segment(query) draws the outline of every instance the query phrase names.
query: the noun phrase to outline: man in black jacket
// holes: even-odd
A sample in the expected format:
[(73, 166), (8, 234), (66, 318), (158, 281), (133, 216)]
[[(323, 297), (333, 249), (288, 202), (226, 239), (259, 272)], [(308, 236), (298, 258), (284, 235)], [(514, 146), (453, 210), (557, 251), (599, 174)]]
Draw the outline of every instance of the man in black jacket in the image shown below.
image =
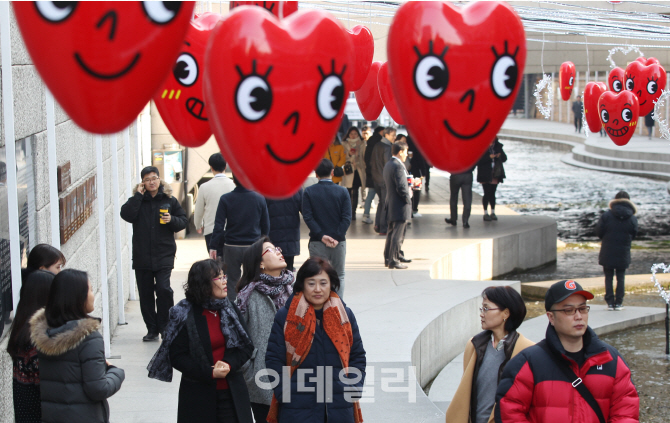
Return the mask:
[(386, 234), (388, 228), (386, 212), (386, 201), (387, 189), (385, 183), (383, 174), (385, 166), (392, 157), (391, 146), (395, 139), (396, 135), (396, 128), (388, 127), (382, 131), (383, 137), (381, 141), (373, 149), (371, 159), (371, 164), (372, 168), (371, 172), (374, 183), (375, 192), (379, 195), (379, 202), (376, 213), (375, 222), (375, 228), (381, 236)]
[(411, 217), (411, 190), (409, 189), (408, 176), (404, 163), (407, 157), (408, 145), (402, 141), (392, 144), (392, 151), (393, 155), (384, 168), (383, 174), (387, 193), (388, 223), (388, 232), (384, 251), (385, 263), (390, 268), (404, 269), (408, 268), (403, 263), (412, 262), (401, 255), (400, 251), (404, 240), (407, 222)]
[(172, 196), (172, 188), (160, 181), (158, 168), (149, 165), (141, 171), (142, 182), (135, 188), (134, 194), (121, 208), (120, 214), (123, 219), (133, 225), (133, 267), (135, 271), (142, 315), (148, 331), (142, 340), (147, 341), (158, 341), (158, 334), (162, 333), (169, 320), (169, 309), (174, 305), (173, 292), (170, 286), (170, 279), (176, 252), (174, 233), (181, 231), (186, 227), (188, 219), (178, 200)]
[(318, 256), (328, 260), (336, 271), (340, 280), (340, 288), (337, 292), (339, 296), (343, 297), (345, 277), (346, 233), (351, 223), (352, 213), (350, 196), (346, 188), (333, 183), (332, 178), (334, 166), (328, 159), (322, 159), (315, 172), (319, 182), (306, 188), (303, 195), (303, 218), (310, 230), (310, 238), (308, 246), (310, 256)]
[(378, 125), (375, 129), (373, 134), (367, 139), (365, 153), (364, 157), (366, 173), (366, 181), (367, 193), (364, 208), (364, 217), (363, 222), (367, 224), (371, 224), (375, 222), (370, 217), (370, 210), (372, 202), (376, 194), (379, 195), (375, 190), (375, 185), (372, 176), (372, 168), (371, 163), (372, 153), (375, 145), (381, 141), (382, 137), (381, 133), (385, 128)]
[(231, 192), (222, 195), (217, 209), (214, 228), (210, 242), (210, 258), (217, 259), (217, 250), (224, 248), (223, 260), (228, 281), (228, 297), (230, 301), (234, 301), (237, 293), (236, 286), (241, 276), (241, 267), (244, 251), (263, 235), (268, 235), (270, 231), (270, 221), (265, 199), (259, 194), (243, 187), (238, 179), (233, 175), (233, 181), (237, 187)]

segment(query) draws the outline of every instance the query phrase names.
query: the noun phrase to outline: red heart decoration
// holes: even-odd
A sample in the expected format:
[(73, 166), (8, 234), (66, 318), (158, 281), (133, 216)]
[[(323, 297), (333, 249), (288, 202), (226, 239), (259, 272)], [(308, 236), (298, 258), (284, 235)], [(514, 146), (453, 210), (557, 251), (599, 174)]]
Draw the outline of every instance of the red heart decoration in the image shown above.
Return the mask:
[(13, 7), (25, 45), (42, 79), (67, 114), (85, 131), (102, 134), (115, 133), (130, 125), (156, 92), (171, 69), (183, 41), (195, 2), (123, 2), (119, 1), (81, 2), (44, 2), (14, 2)]
[(277, 17), (279, 18), (283, 18), (287, 17), (293, 13), (298, 11), (298, 1), (229, 1), (229, 9), (232, 11), (235, 7), (248, 5), (261, 7), (267, 10)]
[(639, 57), (635, 60), (637, 61), (643, 64), (643, 65), (660, 64), (659, 60), (653, 57), (646, 58), (642, 57)]
[(408, 2), (403, 4), (396, 13), (388, 35), (389, 74), (395, 99), (409, 132), (426, 158), (436, 167), (454, 173), (462, 172), (472, 166), (482, 155), (496, 135), (508, 115), (520, 86), (526, 59), (526, 39), (521, 20), (511, 7), (502, 2), (489, 2), (481, 1), (458, 7), (442, 2)]
[(576, 75), (576, 71), (574, 63), (568, 61), (561, 64), (559, 74), (559, 85), (560, 89), (561, 97), (563, 101), (569, 101), (574, 85), (574, 80)]
[(384, 62), (379, 70), (378, 77), (378, 89), (383, 103), (392, 119), (399, 125), (405, 125), (404, 119), (403, 119), (399, 110), (392, 90), (388, 72), (388, 62)]
[(373, 121), (377, 119), (384, 107), (380, 94), (378, 86), (378, 76), (379, 70), (382, 66), (382, 62), (372, 62), (369, 72), (363, 85), (360, 89), (355, 92), (355, 99), (364, 118), (368, 121)]
[(611, 140), (617, 145), (622, 146), (628, 143), (635, 131), (639, 116), (639, 107), (637, 97), (630, 91), (625, 90), (617, 94), (611, 91), (605, 91), (600, 97), (598, 104), (598, 108), (602, 124)]
[(297, 191), (322, 158), (338, 129), (352, 82), (355, 57), (351, 40), (338, 20), (326, 12), (318, 10), (300, 11), (281, 21), (258, 7), (238, 8), (218, 24), (209, 40), (205, 60), (205, 99), (210, 112), (210, 125), (225, 158), (230, 159), (232, 171), (244, 186), (272, 198), (285, 198)]
[(604, 82), (589, 82), (586, 86), (584, 92), (584, 110), (587, 124), (590, 131), (595, 133), (600, 131), (601, 125), (600, 115), (598, 109), (598, 102), (603, 92), (607, 91), (607, 87)]
[(202, 76), (206, 46), (211, 31), (222, 17), (217, 14), (205, 12), (192, 21), (186, 35), (182, 49), (174, 65), (173, 70), (155, 96), (154, 101), (161, 116), (172, 136), (182, 145), (189, 147), (197, 147), (203, 145), (212, 134), (209, 124), (204, 102)]
[(654, 101), (657, 101), (666, 85), (667, 74), (663, 67), (657, 61), (650, 63), (653, 58), (649, 58), (646, 65), (637, 60), (630, 63), (627, 67), (624, 75), (625, 89), (631, 91), (637, 96), (639, 103), (639, 110), (640, 116), (645, 116), (651, 112), (655, 106)]
[(353, 80), (352, 91), (357, 91), (362, 87), (370, 71), (374, 54), (374, 39), (370, 30), (366, 27), (362, 25), (358, 25), (351, 30), (346, 29), (346, 31), (351, 37), (355, 53), (355, 67), (353, 71), (354, 76)]
[(614, 67), (610, 72), (608, 78), (609, 86), (609, 90), (617, 93), (621, 92), (624, 88), (624, 70), (618, 67)]

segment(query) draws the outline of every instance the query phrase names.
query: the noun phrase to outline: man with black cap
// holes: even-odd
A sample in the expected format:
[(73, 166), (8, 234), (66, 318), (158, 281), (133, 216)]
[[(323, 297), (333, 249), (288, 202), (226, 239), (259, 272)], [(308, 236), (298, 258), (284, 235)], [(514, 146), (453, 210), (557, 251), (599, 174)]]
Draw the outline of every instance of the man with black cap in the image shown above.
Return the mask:
[(545, 307), (549, 321), (545, 339), (539, 343), (522, 351), (505, 366), (496, 395), (495, 422), (574, 423), (639, 422), (639, 398), (631, 379), (630, 370), (616, 349), (600, 340), (588, 324), (589, 307), (586, 302), (594, 297), (590, 292), (586, 291), (574, 280), (563, 280), (552, 285), (545, 295)]

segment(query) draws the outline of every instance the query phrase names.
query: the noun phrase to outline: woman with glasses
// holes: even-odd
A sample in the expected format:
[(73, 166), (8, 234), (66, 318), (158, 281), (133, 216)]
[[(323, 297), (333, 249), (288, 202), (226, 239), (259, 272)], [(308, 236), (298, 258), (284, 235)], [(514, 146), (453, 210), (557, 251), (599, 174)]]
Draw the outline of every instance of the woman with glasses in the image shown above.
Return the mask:
[(493, 409), (495, 402), (496, 389), (505, 366), (510, 359), (533, 343), (516, 331), (526, 316), (526, 308), (523, 300), (518, 292), (509, 286), (493, 286), (485, 289), (482, 294), (482, 305), (479, 309), (483, 332), (476, 335), (467, 343), (463, 359), (464, 367), (464, 374), (446, 414), (446, 421), (450, 423), (485, 423), (494, 421)]
[(253, 345), (236, 306), (227, 299), (227, 279), (216, 260), (207, 259), (194, 263), (190, 270), (184, 288), (186, 298), (170, 309), (170, 318), (160, 346), (148, 366), (149, 377), (168, 382), (172, 381), (172, 368), (179, 370), (182, 374), (179, 392), (178, 423), (194, 422), (205, 423), (233, 422), (248, 423), (253, 422), (247, 388), (243, 375), (243, 367), (253, 354)]
[[(256, 382), (257, 373), (266, 370), (265, 359), (268, 341), (276, 312), (283, 307), (293, 290), (291, 285), (294, 279), (293, 273), (287, 269), (287, 265), (282, 254), (281, 248), (275, 246), (266, 235), (249, 247), (245, 252), (243, 258), (243, 272), (236, 288), (238, 292), (236, 302), (241, 312), (256, 350), (251, 360), (251, 365), (245, 369), (245, 378), (249, 392), (252, 410), (256, 422), (265, 422), (269, 411), (272, 397), (272, 390), (260, 388)], [(271, 382), (267, 375), (259, 376), (261, 382)]]

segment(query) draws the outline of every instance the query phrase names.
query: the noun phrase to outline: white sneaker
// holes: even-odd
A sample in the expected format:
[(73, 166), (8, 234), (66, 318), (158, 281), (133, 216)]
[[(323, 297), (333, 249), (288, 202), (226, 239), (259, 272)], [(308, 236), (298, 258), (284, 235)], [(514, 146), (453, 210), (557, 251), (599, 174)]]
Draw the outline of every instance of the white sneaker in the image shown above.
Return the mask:
[(362, 221), (363, 223), (370, 224), (374, 223), (374, 221), (369, 217), (365, 217)]
[(421, 217), (423, 216), (419, 213), (414, 213), (413, 216), (416, 217)]

